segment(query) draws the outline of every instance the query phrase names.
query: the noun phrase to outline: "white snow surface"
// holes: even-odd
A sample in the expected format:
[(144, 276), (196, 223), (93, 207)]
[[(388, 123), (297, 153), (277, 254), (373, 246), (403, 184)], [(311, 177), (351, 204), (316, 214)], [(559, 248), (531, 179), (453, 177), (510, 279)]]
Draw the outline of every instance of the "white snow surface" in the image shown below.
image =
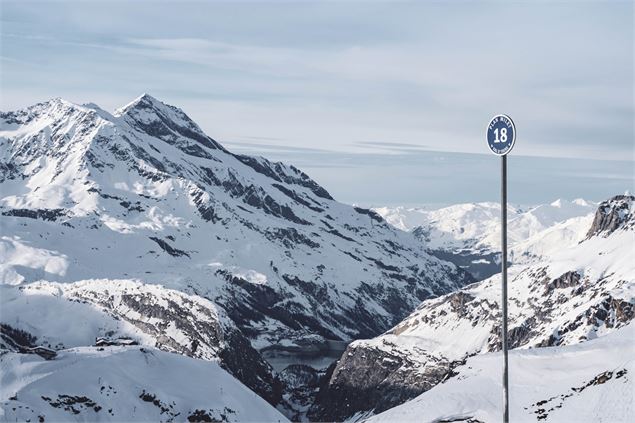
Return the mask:
[[(635, 325), (631, 323), (612, 333), (597, 339), (570, 346), (516, 350), (511, 351), (509, 357), (510, 379), (510, 421), (517, 422), (605, 422), (631, 422), (634, 414), (635, 340)], [(502, 356), (499, 352), (470, 357), (465, 364), (457, 368), (458, 375), (436, 386), (410, 401), (369, 418), (366, 422), (417, 422), (464, 421), (471, 419), (482, 422), (499, 422), (502, 417)]]
[[(188, 416), (198, 411), (220, 421), (226, 416), (226, 421), (287, 421), (273, 407), (219, 366), (221, 349), (228, 348), (225, 338), (235, 327), (221, 309), (207, 299), (139, 281), (102, 279), (63, 283), (41, 281), (16, 285), (0, 285), (0, 315), (2, 324), (24, 331), (37, 338), (36, 345), (53, 349), (58, 353), (54, 360), (46, 361), (36, 355), (19, 353), (10, 340), (0, 336), (0, 421), (37, 421), (40, 415), (48, 421), (185, 421)], [(115, 339), (128, 338), (140, 346), (94, 348), (97, 337)], [(144, 391), (154, 396), (150, 401), (141, 399)], [(73, 405), (71, 397), (89, 398), (90, 403), (83, 399)], [(194, 341), (198, 344), (196, 350), (191, 349)]]
[(240, 422), (283, 422), (288, 420), (274, 408), (213, 362), (199, 360), (146, 347), (133, 346), (127, 347), (114, 346), (105, 348), (81, 347), (60, 350), (55, 360), (47, 361), (33, 354), (4, 353), (0, 358), (0, 422), (38, 421), (38, 416), (45, 415), (45, 421), (64, 422), (72, 421), (129, 422), (187, 421), (189, 416), (201, 410), (217, 421)]

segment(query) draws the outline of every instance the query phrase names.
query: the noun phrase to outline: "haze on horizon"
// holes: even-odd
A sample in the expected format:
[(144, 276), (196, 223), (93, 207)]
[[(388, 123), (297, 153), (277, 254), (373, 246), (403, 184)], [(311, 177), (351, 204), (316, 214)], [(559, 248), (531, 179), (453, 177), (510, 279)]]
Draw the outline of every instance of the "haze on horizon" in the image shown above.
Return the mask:
[(510, 202), (528, 204), (580, 197), (596, 201), (633, 188), (634, 167), (633, 98), (633, 3), (629, 1), (603, 2), (491, 2), (475, 4), (463, 2), (222, 2), (167, 2), (1, 1), (0, 110), (12, 110), (57, 96), (78, 103), (93, 102), (111, 111), (145, 92), (188, 113), (207, 133), (232, 150), (289, 162), (306, 171), (341, 201), (376, 206), (498, 200), (499, 161), (485, 150), (484, 128), (492, 114), (507, 113), (515, 119), (519, 138), (510, 158)]

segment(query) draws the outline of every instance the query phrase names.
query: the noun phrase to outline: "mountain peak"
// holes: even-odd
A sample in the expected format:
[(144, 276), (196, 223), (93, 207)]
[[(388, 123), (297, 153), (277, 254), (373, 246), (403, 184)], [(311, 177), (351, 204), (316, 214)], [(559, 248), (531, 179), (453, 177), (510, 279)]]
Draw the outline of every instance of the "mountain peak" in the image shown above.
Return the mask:
[(161, 139), (172, 144), (180, 137), (188, 138), (196, 141), (206, 147), (212, 149), (225, 151), (221, 145), (205, 134), (201, 128), (181, 109), (165, 103), (146, 93), (144, 93), (125, 106), (116, 110), (114, 116), (122, 118), (130, 125), (150, 135)]
[(598, 207), (592, 225), (587, 234), (587, 239), (597, 235), (607, 236), (619, 229), (627, 230), (635, 227), (635, 211), (633, 207), (635, 200), (635, 196), (629, 195), (617, 195), (610, 199), (602, 202)]
[(159, 100), (147, 93), (144, 93), (136, 99), (137, 101), (156, 102), (160, 102)]
[(124, 106), (116, 110), (115, 113), (116, 116), (121, 116), (126, 114), (133, 110), (146, 109), (150, 109), (154, 108), (159, 110), (167, 107), (175, 109), (180, 110), (175, 107), (167, 105), (149, 94), (145, 93), (139, 96)]
[[(222, 305), (241, 328), (249, 329), (259, 347), (275, 346), (294, 338), (293, 345), (326, 345), (326, 339), (342, 340), (376, 335), (392, 327), (424, 298), (440, 295), (472, 281), (469, 275), (457, 267), (429, 256), (412, 237), (391, 228), (371, 211), (335, 202), (323, 188), (295, 167), (256, 157), (231, 154), (193, 126), (182, 111), (143, 95), (110, 120), (100, 119), (93, 106), (77, 106), (78, 114), (41, 116), (37, 127), (23, 120), (11, 125), (14, 130), (7, 142), (0, 143), (0, 210), (3, 238), (0, 247), (18, 260), (0, 267), (1, 276), (15, 284), (42, 279), (69, 282), (91, 279), (130, 279), (201, 293)], [(22, 234), (30, 234), (39, 243), (25, 254), (29, 257), (51, 257), (35, 262), (32, 269), (22, 265)]]
[(552, 207), (561, 208), (563, 203), (562, 200), (563, 199), (557, 199), (550, 204)]
[[(68, 122), (72, 120), (81, 120), (81, 117), (90, 112), (90, 108), (76, 104), (58, 97), (55, 97), (18, 110), (5, 112), (0, 112), (0, 129), (5, 137), (15, 141), (37, 133), (55, 121), (60, 122)], [(39, 150), (31, 143), (29, 147), (20, 151), (25, 152)]]
[(577, 198), (573, 200), (572, 203), (579, 206), (590, 206), (591, 204), (590, 202), (582, 198)]
[(25, 110), (35, 114), (44, 113), (54, 113), (57, 111), (72, 109), (80, 109), (81, 106), (66, 100), (60, 97), (55, 97), (50, 99), (26, 108)]

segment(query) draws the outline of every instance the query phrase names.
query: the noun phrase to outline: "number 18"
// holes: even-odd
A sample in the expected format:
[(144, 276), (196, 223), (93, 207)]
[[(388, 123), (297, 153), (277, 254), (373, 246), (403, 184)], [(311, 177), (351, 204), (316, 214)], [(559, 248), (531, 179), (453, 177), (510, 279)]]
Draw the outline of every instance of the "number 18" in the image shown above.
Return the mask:
[(501, 128), (500, 133), (500, 140), (499, 137), (499, 130), (497, 127), (494, 131), (495, 139), (494, 138), (494, 143), (506, 143), (507, 141), (507, 128)]

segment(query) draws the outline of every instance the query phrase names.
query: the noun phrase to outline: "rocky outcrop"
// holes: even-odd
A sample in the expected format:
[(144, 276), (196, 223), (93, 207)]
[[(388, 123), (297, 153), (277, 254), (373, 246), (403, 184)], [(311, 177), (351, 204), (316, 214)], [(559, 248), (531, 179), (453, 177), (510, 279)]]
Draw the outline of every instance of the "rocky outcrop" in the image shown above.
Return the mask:
[(281, 405), (285, 408), (285, 413), (291, 421), (306, 421), (306, 417), (307, 412), (313, 403), (321, 380), (325, 377), (324, 371), (319, 371), (307, 365), (298, 364), (294, 364), (288, 366), (278, 374), (283, 386), (283, 395), (284, 401)]
[(272, 405), (278, 405), (282, 399), (283, 385), (279, 378), (274, 374), (272, 368), (262, 357), (258, 351), (254, 349), (249, 341), (237, 330), (230, 330), (225, 335), (224, 339), (226, 346), (219, 353), (221, 366), (227, 370), (240, 381), (259, 395)]
[(635, 200), (635, 196), (629, 195), (619, 195), (605, 201), (600, 204), (596, 213), (592, 224), (587, 234), (587, 239), (593, 236), (601, 236), (606, 237), (618, 229), (629, 229), (635, 227), (635, 215), (633, 207), (633, 203)]
[(330, 369), (316, 397), (315, 402), (309, 411), (308, 416), (312, 421), (342, 421), (359, 412), (368, 412), (379, 413), (402, 403), (426, 391), (444, 379), (451, 372), (453, 364), (441, 356), (435, 356), (421, 351), (425, 359), (412, 360), (407, 356), (389, 350), (397, 346), (387, 343), (381, 348), (370, 348), (354, 343), (344, 352), (342, 359)]
[(12, 351), (19, 351), (22, 349), (34, 347), (36, 345), (37, 337), (24, 330), (18, 329), (4, 323), (0, 323), (0, 349), (4, 349)]
[(574, 271), (570, 271), (563, 274), (563, 275), (548, 282), (545, 288), (547, 294), (555, 289), (559, 289), (568, 288), (576, 286), (580, 283), (581, 276), (578, 272)]
[(58, 209), (24, 209), (10, 209), (2, 212), (2, 216), (9, 216), (24, 217), (32, 219), (39, 219), (49, 221), (55, 221), (61, 217), (66, 216), (66, 211), (60, 208)]

